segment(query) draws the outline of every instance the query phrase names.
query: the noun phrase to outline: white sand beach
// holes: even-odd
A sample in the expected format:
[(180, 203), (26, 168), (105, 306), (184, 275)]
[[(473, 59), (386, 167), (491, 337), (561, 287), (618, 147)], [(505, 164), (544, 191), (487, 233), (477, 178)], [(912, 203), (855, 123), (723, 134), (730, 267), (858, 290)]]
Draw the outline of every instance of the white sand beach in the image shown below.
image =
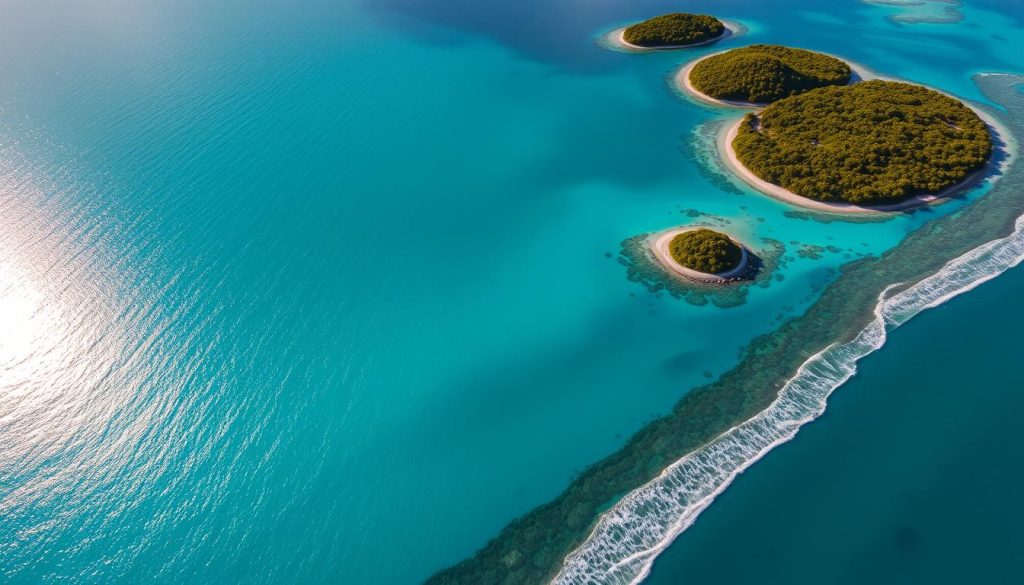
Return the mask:
[(688, 268), (678, 263), (671, 255), (669, 251), (669, 245), (675, 236), (686, 232), (701, 229), (702, 225), (669, 229), (652, 236), (650, 243), (651, 249), (659, 264), (671, 272), (690, 280), (703, 283), (724, 283), (741, 277), (748, 268), (749, 260), (749, 254), (747, 246), (730, 235), (730, 239), (741, 248), (742, 256), (738, 265), (731, 270), (721, 273), (706, 273)]
[(691, 48), (709, 45), (731, 37), (741, 35), (746, 28), (735, 22), (720, 19), (726, 29), (717, 37), (700, 42), (682, 45), (669, 45), (657, 47), (645, 47), (628, 43), (623, 36), (627, 27), (622, 27), (612, 31), (605, 36), (605, 42), (612, 48), (629, 52), (649, 52), (675, 50)]
[[(893, 204), (877, 205), (858, 205), (840, 202), (823, 202), (804, 197), (760, 178), (739, 162), (732, 145), (743, 119), (739, 118), (734, 124), (724, 126), (717, 139), (720, 158), (727, 167), (747, 184), (763, 193), (796, 206), (820, 212), (839, 214), (880, 214), (898, 212), (941, 203), (973, 187), (986, 178), (999, 171), (1000, 159), (994, 153), (989, 163), (960, 182), (937, 193), (916, 196)], [(674, 76), (676, 88), (682, 93), (701, 102), (722, 107), (747, 109), (757, 111), (769, 104), (716, 99), (697, 90), (689, 80), (689, 75), (695, 65), (705, 59), (725, 52), (720, 51), (686, 63)], [(965, 102), (987, 124), (996, 149), (1009, 143), (1010, 132), (988, 113)], [(835, 55), (830, 55), (847, 63), (852, 71), (851, 84), (863, 81), (877, 79), (910, 83), (902, 80), (881, 76), (864, 66)], [(921, 84), (917, 84), (961, 101), (955, 96)]]
[[(767, 106), (767, 103), (748, 102), (739, 100), (725, 100), (712, 97), (705, 94), (696, 89), (692, 84), (689, 77), (692, 70), (699, 62), (727, 51), (718, 51), (685, 64), (678, 70), (674, 77), (675, 89), (687, 96), (704, 103), (724, 107), (755, 109), (760, 109)], [(879, 77), (866, 68), (838, 57), (849, 65), (852, 72), (850, 84), (865, 80), (878, 79)]]

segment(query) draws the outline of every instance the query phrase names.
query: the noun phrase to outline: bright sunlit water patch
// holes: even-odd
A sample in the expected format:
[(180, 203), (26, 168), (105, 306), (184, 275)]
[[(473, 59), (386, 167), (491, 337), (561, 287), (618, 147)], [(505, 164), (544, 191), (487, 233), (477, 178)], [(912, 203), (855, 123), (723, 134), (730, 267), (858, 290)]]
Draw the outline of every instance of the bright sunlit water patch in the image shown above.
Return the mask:
[[(49, 156), (28, 156), (24, 147), (7, 136), (0, 143), (0, 376), (0, 517), (0, 555), (7, 580), (17, 581), (39, 556), (87, 550), (110, 538), (125, 537), (124, 531), (109, 528), (143, 503), (139, 495), (153, 491), (156, 483), (173, 471), (165, 463), (184, 446), (169, 444), (169, 435), (185, 436), (187, 423), (174, 406), (188, 370), (168, 366), (175, 346), (163, 339), (170, 318), (144, 280), (126, 281), (137, 274), (138, 259), (127, 246), (115, 246), (117, 226), (94, 221), (112, 214), (110, 203), (99, 200), (97, 185), (81, 180), (68, 161), (57, 167)], [(115, 557), (99, 554), (89, 566), (114, 563)], [(66, 573), (82, 580), (92, 569), (65, 569)], [(120, 546), (121, 559), (133, 558), (132, 546)]]
[(32, 373), (19, 374), (17, 370), (26, 368), (26, 362), (38, 348), (52, 347), (52, 339), (47, 339), (49, 331), (55, 331), (58, 337), (62, 326), (59, 316), (41, 306), (41, 300), (39, 292), (25, 283), (26, 277), (11, 264), (4, 262), (0, 264), (0, 367), (3, 373), (3, 377), (9, 384), (17, 377), (28, 377)]
[(46, 177), (47, 169), (31, 163), (7, 141), (0, 164), (0, 297), (0, 428), (5, 440), (0, 442), (0, 469), (4, 471), (0, 488), (0, 505), (5, 509), (28, 505), (35, 497), (55, 498), (58, 492), (82, 481), (73, 471), (98, 454), (78, 450), (97, 441), (130, 395), (127, 391), (112, 391), (109, 378), (125, 355), (124, 322), (118, 318), (109, 286), (113, 279), (98, 269), (103, 243), (99, 238), (84, 236), (76, 243), (70, 238), (76, 220), (60, 214), (57, 203), (67, 194), (54, 190), (57, 183)]
[[(843, 263), (892, 248), (917, 227), (978, 197), (879, 224), (822, 223), (788, 215), (788, 207), (744, 189), (726, 191), (713, 179), (697, 133), (719, 115), (679, 99), (664, 82), (688, 54), (622, 55), (593, 45), (599, 31), (664, 9), (664, 2), (285, 1), (39, 0), (7, 3), (0, 24), (0, 519), (0, 583), (413, 583), (470, 554), (512, 519), (557, 495), (580, 469), (617, 449), (649, 419), (667, 412), (683, 394), (734, 366), (744, 345), (810, 305)], [(741, 21), (750, 28), (742, 42), (781, 42), (838, 53), (881, 71), (973, 96), (967, 72), (1001, 63), (999, 44), (892, 34), (895, 25), (858, 0), (836, 6), (812, 3), (709, 1), (692, 7)], [(750, 241), (777, 240), (786, 247), (784, 266), (736, 308), (691, 305), (631, 283), (618, 259), (621, 242), (636, 235), (698, 220), (688, 210), (706, 213)], [(923, 60), (929, 46), (960, 45), (972, 50)]]

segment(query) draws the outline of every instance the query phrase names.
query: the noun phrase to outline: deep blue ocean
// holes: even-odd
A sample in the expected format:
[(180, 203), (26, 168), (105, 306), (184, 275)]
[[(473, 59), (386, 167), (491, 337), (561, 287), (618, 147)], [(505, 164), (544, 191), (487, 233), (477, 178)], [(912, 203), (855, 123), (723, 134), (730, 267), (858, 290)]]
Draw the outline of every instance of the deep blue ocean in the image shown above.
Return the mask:
[(798, 439), (779, 448), (738, 479), (656, 563), (646, 584), (665, 585), (687, 582), (725, 584), (850, 584), (875, 583), (925, 584), (1016, 583), (1021, 575), (1020, 525), (1024, 524), (1024, 507), (1018, 499), (1024, 472), (1017, 463), (1024, 457), (1024, 446), (1017, 417), (1024, 405), (1021, 383), (1024, 370), (1014, 338), (1024, 325), (1024, 318), (1016, 308), (1024, 282), (1024, 269), (1016, 268), (1000, 277), (917, 317), (892, 333), (885, 347), (860, 363), (860, 374), (836, 392), (825, 415), (802, 431)]
[[(990, 106), (971, 78), (979, 72), (1024, 73), (1024, 9), (1020, 2), (965, 1), (955, 23), (907, 23), (892, 18), (925, 8), (882, 6), (851, 0), (693, 1), (294, 0), (224, 1), (35, 0), (0, 4), (0, 583), (415, 583), (470, 555), (515, 518), (558, 495), (581, 469), (617, 449), (646, 422), (669, 411), (682, 395), (735, 366), (745, 345), (808, 307), (847, 261), (884, 252), (930, 220), (963, 208), (986, 193), (987, 185), (940, 207), (875, 223), (811, 221), (782, 204), (724, 179), (709, 150), (709, 128), (735, 113), (710, 110), (679, 97), (668, 81), (682, 63), (712, 51), (763, 41), (817, 49)], [(1007, 522), (1018, 516), (1006, 465), (1020, 441), (985, 413), (1012, 413), (1020, 371), (1012, 357), (1014, 275), (1008, 275), (908, 324), (837, 393), (827, 416), (746, 473), (656, 564), (650, 583), (813, 582), (822, 574), (922, 583), (940, 566), (948, 576), (1015, 549)], [(699, 222), (722, 226), (778, 258), (769, 279), (747, 289), (738, 303), (676, 298), (630, 280), (620, 258), (623, 242), (641, 234)], [(713, 47), (683, 52), (626, 55), (599, 45), (602, 34), (639, 19), (680, 8), (741, 22), (746, 31)], [(978, 502), (972, 491), (983, 484), (992, 501)], [(750, 574), (721, 574), (723, 564)]]

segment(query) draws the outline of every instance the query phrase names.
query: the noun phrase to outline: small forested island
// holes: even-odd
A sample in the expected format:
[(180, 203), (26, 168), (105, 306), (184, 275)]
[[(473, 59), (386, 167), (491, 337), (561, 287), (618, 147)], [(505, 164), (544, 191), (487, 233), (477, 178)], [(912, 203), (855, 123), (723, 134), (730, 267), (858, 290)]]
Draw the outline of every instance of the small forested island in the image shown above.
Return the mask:
[(800, 196), (824, 202), (843, 202), (862, 205), (895, 203), (913, 196), (936, 194), (963, 181), (986, 165), (994, 147), (986, 123), (964, 103), (928, 88), (900, 82), (874, 80), (846, 86), (821, 88), (775, 102), (757, 114), (748, 114), (740, 124), (731, 146), (738, 161), (756, 176)]
[(639, 47), (652, 48), (662, 48), (677, 47), (707, 42), (723, 35), (726, 29), (724, 24), (713, 16), (682, 13), (674, 13), (655, 17), (628, 27), (623, 32), (622, 37), (625, 42)]
[(852, 72), (848, 64), (836, 58), (815, 52), (776, 45), (757, 44), (724, 52), (698, 61), (688, 73), (688, 81), (698, 91), (715, 99), (743, 101), (753, 103), (767, 103), (825, 86), (844, 85), (850, 81)]
[(727, 273), (739, 267), (744, 257), (744, 252), (741, 246), (724, 234), (707, 228), (700, 228), (692, 230), (683, 231), (672, 237), (668, 247), (671, 258), (682, 266), (702, 273), (711, 274)]

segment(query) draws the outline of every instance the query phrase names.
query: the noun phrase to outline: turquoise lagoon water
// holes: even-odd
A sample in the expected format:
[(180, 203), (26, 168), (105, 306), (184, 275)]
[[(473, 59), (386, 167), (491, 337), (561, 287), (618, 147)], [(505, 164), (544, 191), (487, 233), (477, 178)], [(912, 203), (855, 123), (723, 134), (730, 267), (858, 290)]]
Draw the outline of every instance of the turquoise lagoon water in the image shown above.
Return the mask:
[[(743, 345), (809, 305), (842, 264), (863, 254), (880, 254), (930, 219), (957, 210), (974, 198), (880, 223), (821, 222), (787, 215), (788, 207), (743, 189), (724, 188), (701, 132), (725, 115), (680, 99), (665, 81), (682, 61), (721, 47), (777, 41), (841, 54), (870, 67), (983, 101), (970, 76), (983, 71), (1019, 71), (1021, 10), (972, 2), (956, 25), (899, 25), (884, 18), (891, 10), (858, 2), (696, 2), (690, 7), (741, 21), (748, 33), (699, 52), (631, 55), (607, 51), (594, 42), (605, 31), (670, 6), (663, 2), (392, 2), (20, 2), (7, 5), (0, 23), (0, 207), (0, 519), (0, 572), (5, 582), (276, 582), (413, 583), (472, 553), (512, 519), (557, 495), (580, 469), (620, 447), (645, 422), (668, 411), (683, 394), (736, 364)], [(750, 287), (742, 306), (696, 305), (631, 283), (617, 257), (624, 239), (696, 220), (725, 225), (760, 248), (780, 240), (784, 257), (765, 286)]]

